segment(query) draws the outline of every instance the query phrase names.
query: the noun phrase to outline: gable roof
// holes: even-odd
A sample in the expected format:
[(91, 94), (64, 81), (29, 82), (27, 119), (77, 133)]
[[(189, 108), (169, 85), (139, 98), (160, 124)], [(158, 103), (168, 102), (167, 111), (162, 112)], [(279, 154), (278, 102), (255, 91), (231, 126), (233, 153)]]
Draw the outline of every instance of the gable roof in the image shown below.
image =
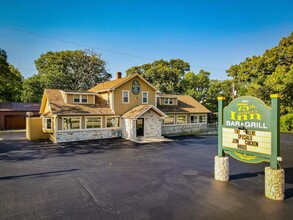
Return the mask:
[(38, 103), (30, 103), (12, 102), (4, 102), (0, 103), (0, 111), (31, 111), (38, 112), (40, 108), (40, 104)]
[(163, 105), (157, 104), (157, 107), (162, 111), (166, 113), (210, 113), (210, 111), (196, 100), (190, 96), (188, 95), (160, 95), (160, 97), (170, 97), (177, 98), (178, 102), (178, 105)]
[(113, 90), (127, 82), (132, 79), (136, 77), (138, 77), (145, 82), (156, 91), (160, 91), (152, 85), (146, 80), (138, 74), (135, 74), (122, 78), (105, 82), (99, 84), (88, 90), (90, 92), (97, 92), (102, 91)]
[(152, 109), (154, 111), (162, 117), (167, 117), (167, 115), (154, 106), (152, 105), (140, 105), (133, 108), (124, 114), (123, 115), (122, 117), (125, 118), (137, 119), (138, 118), (148, 111), (148, 110)]
[(114, 114), (114, 113), (104, 99), (98, 94), (93, 94), (95, 97), (95, 104), (68, 104), (64, 101), (61, 90), (53, 89), (45, 89), (42, 102), (42, 106), (40, 112), (44, 115), (49, 115), (49, 112), (44, 112), (46, 101), (47, 99), (51, 110), (51, 114), (67, 115), (82, 114)]

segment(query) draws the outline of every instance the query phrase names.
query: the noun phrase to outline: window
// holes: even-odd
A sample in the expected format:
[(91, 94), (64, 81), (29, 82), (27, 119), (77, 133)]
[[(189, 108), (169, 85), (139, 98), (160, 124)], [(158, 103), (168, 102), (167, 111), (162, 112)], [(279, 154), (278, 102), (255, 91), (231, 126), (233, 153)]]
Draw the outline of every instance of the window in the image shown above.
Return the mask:
[(172, 105), (173, 103), (173, 99), (171, 98), (165, 98), (164, 100), (164, 104), (167, 105)]
[(74, 99), (73, 102), (78, 103), (80, 102), (80, 95), (74, 95)]
[(199, 123), (206, 123), (206, 115), (199, 115)]
[(102, 126), (102, 118), (100, 117), (86, 117), (86, 126), (84, 126), (88, 129), (95, 128), (101, 128)]
[(177, 124), (186, 124), (186, 116), (184, 115), (178, 115), (177, 118)]
[(73, 97), (73, 102), (76, 103), (81, 103), (79, 102), (84, 103), (88, 103), (88, 96), (86, 95), (79, 95), (75, 94)]
[(129, 103), (129, 91), (122, 91), (122, 103)]
[(80, 129), (81, 129), (81, 123), (80, 125), (81, 119), (82, 118), (76, 117), (65, 117), (67, 118), (62, 118), (62, 130)]
[(164, 119), (164, 124), (166, 125), (170, 124), (174, 124), (175, 120), (174, 121), (175, 117), (173, 116), (169, 116)]
[(52, 130), (52, 118), (46, 118), (45, 121), (46, 119), (45, 124), (45, 129), (48, 130)]
[(191, 115), (190, 118), (190, 123), (198, 123), (198, 116), (196, 115)]
[(108, 128), (113, 127), (120, 127), (120, 121), (119, 117), (107, 117), (107, 126)]
[(148, 92), (142, 92), (142, 102), (143, 104), (147, 104), (148, 102)]
[(88, 101), (88, 96), (86, 95), (82, 95), (82, 99), (81, 97), (82, 103), (87, 103)]

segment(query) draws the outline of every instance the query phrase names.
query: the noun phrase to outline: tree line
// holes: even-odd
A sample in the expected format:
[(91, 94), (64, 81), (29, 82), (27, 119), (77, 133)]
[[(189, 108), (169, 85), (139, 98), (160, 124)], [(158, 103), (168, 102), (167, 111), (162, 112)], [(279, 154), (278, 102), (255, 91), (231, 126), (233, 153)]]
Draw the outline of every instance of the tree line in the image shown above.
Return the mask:
[[(290, 36), (281, 39), (278, 45), (265, 51), (263, 55), (255, 56), (246, 58), (243, 62), (231, 66), (226, 72), (231, 79), (224, 80), (210, 79), (210, 72), (202, 70), (196, 73), (190, 70), (190, 64), (180, 59), (172, 59), (168, 61), (163, 59), (137, 66), (132, 67), (126, 71), (127, 75), (138, 73), (162, 92), (168, 94), (183, 94), (190, 95), (204, 105), (213, 112), (217, 112), (217, 96), (221, 95), (225, 96), (228, 103), (237, 96), (248, 95), (254, 96), (263, 100), (266, 104), (270, 105), (270, 94), (279, 93), (282, 95), (281, 102), (281, 123), (283, 131), (293, 131), (293, 31)], [(106, 71), (106, 62), (102, 60), (99, 54), (89, 50), (81, 50), (53, 52), (51, 51), (41, 55), (35, 62), (38, 73), (26, 79), (25, 80), (17, 69), (7, 62), (7, 55), (5, 51), (0, 48), (0, 75), (1, 79), (0, 88), (0, 102), (9, 101), (40, 102), (41, 100), (44, 88), (49, 88), (69, 90), (86, 90), (99, 83), (110, 80), (111, 74)], [(238, 91), (236, 96), (234, 91)]]

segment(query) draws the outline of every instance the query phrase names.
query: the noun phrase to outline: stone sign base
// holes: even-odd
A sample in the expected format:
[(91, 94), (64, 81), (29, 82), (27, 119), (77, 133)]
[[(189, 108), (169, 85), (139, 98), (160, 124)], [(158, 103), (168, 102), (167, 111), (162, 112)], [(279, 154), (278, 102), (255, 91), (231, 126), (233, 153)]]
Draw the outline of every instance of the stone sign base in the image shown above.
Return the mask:
[(221, 181), (228, 181), (229, 179), (229, 158), (227, 157), (223, 157), (215, 156), (215, 171), (214, 169), (215, 175), (215, 179)]
[(268, 198), (275, 200), (284, 200), (285, 194), (284, 195), (285, 183), (285, 174), (283, 169), (277, 170), (270, 167), (266, 167), (265, 170), (265, 196)]

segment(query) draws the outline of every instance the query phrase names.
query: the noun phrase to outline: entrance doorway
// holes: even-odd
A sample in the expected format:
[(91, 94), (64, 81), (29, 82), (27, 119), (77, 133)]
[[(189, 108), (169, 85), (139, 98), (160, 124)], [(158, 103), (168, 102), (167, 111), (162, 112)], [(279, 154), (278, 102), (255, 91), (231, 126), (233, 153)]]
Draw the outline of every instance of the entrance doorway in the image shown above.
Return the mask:
[(144, 119), (142, 118), (138, 118), (136, 122), (136, 136), (144, 136)]

